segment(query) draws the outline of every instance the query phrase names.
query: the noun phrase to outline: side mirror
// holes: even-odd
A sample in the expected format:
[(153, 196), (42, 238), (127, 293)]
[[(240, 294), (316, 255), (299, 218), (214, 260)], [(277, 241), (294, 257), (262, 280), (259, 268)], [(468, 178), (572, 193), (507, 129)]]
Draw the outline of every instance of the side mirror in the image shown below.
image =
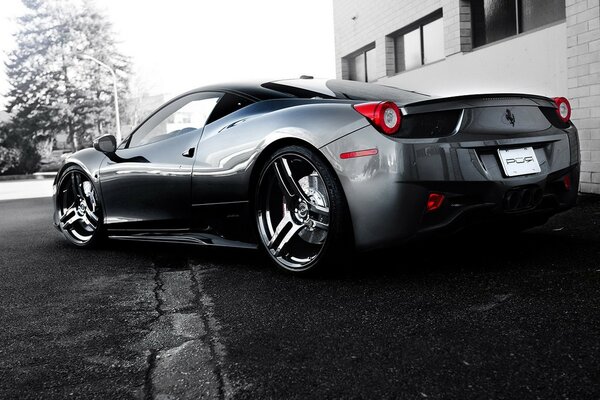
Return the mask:
[(117, 147), (116, 138), (112, 135), (107, 134), (100, 137), (94, 140), (93, 145), (94, 149), (95, 149), (106, 154), (111, 154), (116, 152)]

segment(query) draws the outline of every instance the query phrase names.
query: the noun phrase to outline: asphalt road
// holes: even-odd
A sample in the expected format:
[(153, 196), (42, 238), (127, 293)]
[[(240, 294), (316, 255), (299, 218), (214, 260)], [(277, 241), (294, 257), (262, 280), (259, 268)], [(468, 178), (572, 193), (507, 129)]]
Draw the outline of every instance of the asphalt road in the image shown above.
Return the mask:
[(600, 197), (582, 197), (579, 208), (552, 219), (546, 226), (507, 238), (456, 237), (398, 247), (389, 251), (360, 255), (335, 278), (294, 278), (272, 269), (257, 252), (114, 242), (94, 250), (73, 249), (51, 225), (50, 199), (0, 201), (0, 398), (325, 398), (592, 399), (600, 396)]

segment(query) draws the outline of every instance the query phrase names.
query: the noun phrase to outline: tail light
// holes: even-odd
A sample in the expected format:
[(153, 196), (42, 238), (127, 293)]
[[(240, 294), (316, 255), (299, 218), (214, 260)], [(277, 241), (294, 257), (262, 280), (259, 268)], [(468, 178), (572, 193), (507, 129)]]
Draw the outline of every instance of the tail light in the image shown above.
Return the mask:
[(563, 183), (565, 190), (570, 191), (572, 186), (571, 178), (570, 175), (565, 175), (563, 178)]
[(445, 197), (443, 194), (437, 193), (430, 193), (427, 200), (426, 206), (426, 210), (429, 212), (435, 211), (441, 207), (444, 201)]
[(365, 117), (379, 130), (387, 135), (391, 135), (395, 133), (399, 130), (401, 124), (402, 118), (401, 112), (396, 104), (387, 100), (386, 102), (373, 102), (358, 104), (353, 106), (355, 110)]
[(556, 105), (556, 113), (560, 120), (564, 122), (568, 122), (570, 120), (571, 114), (571, 106), (569, 102), (566, 98), (562, 97), (557, 97), (553, 99)]

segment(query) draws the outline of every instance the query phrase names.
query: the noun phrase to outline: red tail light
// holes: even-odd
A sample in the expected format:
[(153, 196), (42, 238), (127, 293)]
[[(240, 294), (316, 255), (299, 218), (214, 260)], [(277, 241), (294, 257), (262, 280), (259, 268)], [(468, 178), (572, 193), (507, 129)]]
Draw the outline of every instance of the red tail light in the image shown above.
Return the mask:
[(563, 182), (565, 190), (570, 191), (572, 184), (570, 175), (565, 175), (563, 178)]
[(556, 112), (561, 121), (566, 122), (570, 121), (571, 113), (571, 106), (569, 102), (566, 98), (562, 97), (557, 97), (553, 99), (557, 107)]
[(389, 135), (396, 133), (400, 128), (402, 117), (401, 113), (397, 105), (392, 102), (387, 101), (385, 102), (372, 102), (354, 105), (354, 109), (369, 120), (377, 128), (382, 132)]
[(430, 193), (427, 202), (426, 208), (428, 212), (431, 212), (436, 210), (440, 208), (442, 205), (444, 201), (445, 197), (443, 194), (437, 193)]

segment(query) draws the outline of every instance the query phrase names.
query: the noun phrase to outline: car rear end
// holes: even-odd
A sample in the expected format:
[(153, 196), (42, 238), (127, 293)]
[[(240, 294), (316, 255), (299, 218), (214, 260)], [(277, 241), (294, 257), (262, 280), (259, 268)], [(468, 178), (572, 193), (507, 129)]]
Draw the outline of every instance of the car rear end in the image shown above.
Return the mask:
[[(442, 231), (452, 231), (479, 224), (487, 224), (492, 227), (501, 225), (516, 229), (542, 223), (550, 216), (573, 206), (577, 198), (580, 160), (577, 130), (569, 120), (570, 110), (567, 100), (515, 94), (494, 94), (425, 100), (416, 102), (355, 102), (353, 108), (369, 122), (366, 126), (327, 145), (321, 149), (338, 173), (347, 198), (352, 219), (357, 247), (365, 249), (391, 245), (410, 238)], [(397, 112), (397, 122), (391, 114)]]

